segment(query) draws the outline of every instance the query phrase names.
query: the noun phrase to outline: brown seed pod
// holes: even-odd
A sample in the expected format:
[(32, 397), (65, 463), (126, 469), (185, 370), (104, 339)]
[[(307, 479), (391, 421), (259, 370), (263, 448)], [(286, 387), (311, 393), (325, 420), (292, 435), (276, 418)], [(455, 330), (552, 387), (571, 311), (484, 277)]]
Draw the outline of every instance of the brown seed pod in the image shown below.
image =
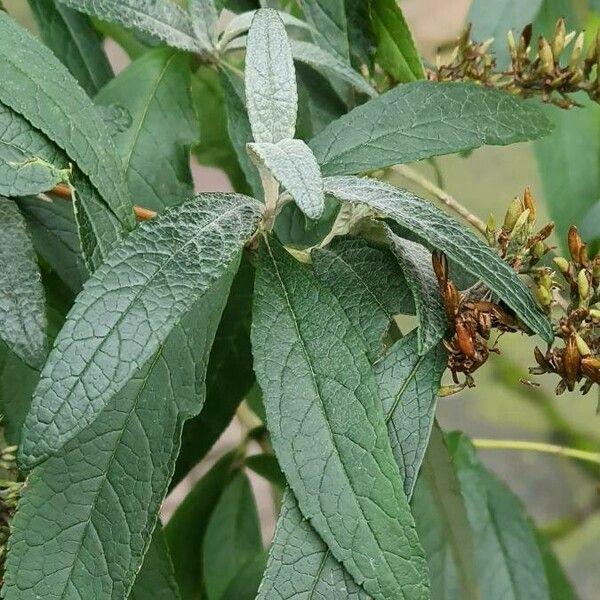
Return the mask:
[(573, 391), (575, 385), (579, 378), (579, 372), (581, 361), (581, 356), (578, 349), (575, 335), (571, 335), (566, 341), (563, 359), (565, 378), (569, 391)]
[(575, 262), (579, 262), (580, 254), (583, 243), (576, 226), (572, 225), (569, 229), (568, 234), (568, 245), (570, 253), (572, 258)]
[(581, 370), (584, 376), (594, 383), (600, 384), (600, 359), (595, 357), (584, 357), (581, 361)]

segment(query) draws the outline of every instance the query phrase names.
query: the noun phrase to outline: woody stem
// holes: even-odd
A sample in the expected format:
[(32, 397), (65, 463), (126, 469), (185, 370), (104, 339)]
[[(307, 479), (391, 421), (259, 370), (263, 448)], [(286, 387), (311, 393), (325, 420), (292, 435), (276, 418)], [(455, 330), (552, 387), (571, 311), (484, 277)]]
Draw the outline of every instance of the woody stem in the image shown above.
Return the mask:
[[(454, 197), (413, 168), (406, 165), (394, 165), (389, 170), (394, 172), (411, 181), (434, 196), (440, 202), (459, 215), (484, 235), (486, 232), (486, 225), (481, 219), (471, 212)], [(382, 171), (373, 175), (378, 176)]]
[(539, 452), (563, 456), (579, 460), (600, 464), (600, 453), (591, 452), (578, 449), (540, 442), (535, 442), (519, 440), (474, 439), (473, 443), (477, 448), (492, 449), (498, 449)]

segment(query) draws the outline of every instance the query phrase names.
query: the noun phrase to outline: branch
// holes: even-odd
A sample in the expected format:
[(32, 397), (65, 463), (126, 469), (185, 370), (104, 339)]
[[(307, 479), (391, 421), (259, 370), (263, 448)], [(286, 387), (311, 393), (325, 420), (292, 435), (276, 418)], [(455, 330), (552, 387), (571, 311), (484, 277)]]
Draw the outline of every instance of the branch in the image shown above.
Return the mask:
[[(153, 218), (157, 215), (156, 211), (146, 208), (140, 206), (134, 205), (133, 210), (138, 220), (149, 220)], [(51, 190), (48, 193), (66, 200), (71, 200), (71, 190), (66, 184), (59, 184)]]
[(600, 464), (600, 453), (591, 452), (547, 443), (513, 440), (473, 439), (473, 443), (477, 448), (492, 449), (502, 449), (522, 451), (530, 451), (546, 453), (563, 456), (593, 463)]

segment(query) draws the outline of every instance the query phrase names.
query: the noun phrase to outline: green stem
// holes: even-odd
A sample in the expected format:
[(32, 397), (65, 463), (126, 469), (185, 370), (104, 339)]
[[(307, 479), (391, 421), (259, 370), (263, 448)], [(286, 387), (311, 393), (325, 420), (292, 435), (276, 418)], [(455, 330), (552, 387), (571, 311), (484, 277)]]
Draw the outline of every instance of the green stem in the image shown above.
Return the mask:
[(473, 443), (477, 448), (492, 449), (501, 449), (523, 451), (530, 451), (546, 453), (563, 456), (579, 460), (600, 464), (600, 453), (581, 450), (547, 443), (517, 440), (474, 439)]

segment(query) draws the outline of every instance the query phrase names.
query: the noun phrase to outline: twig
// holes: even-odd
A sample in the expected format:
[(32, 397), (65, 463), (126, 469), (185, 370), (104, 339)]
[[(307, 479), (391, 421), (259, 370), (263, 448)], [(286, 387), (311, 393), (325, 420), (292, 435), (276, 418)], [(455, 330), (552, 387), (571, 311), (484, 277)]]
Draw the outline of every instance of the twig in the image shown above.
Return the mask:
[(477, 448), (494, 449), (502, 449), (522, 451), (530, 451), (546, 453), (563, 456), (593, 463), (600, 464), (600, 453), (586, 451), (573, 448), (540, 442), (536, 442), (516, 440), (473, 439), (473, 443)]
[[(70, 186), (63, 184), (59, 184), (51, 190), (48, 193), (66, 200), (72, 200)], [(138, 220), (149, 220), (157, 216), (157, 212), (140, 206), (134, 205), (133, 210)]]
[(414, 169), (406, 165), (395, 165), (389, 169), (395, 172), (407, 179), (415, 183), (425, 190), (432, 194), (438, 200), (462, 217), (484, 235), (486, 232), (486, 224), (478, 217), (472, 213), (456, 199), (448, 193)]

